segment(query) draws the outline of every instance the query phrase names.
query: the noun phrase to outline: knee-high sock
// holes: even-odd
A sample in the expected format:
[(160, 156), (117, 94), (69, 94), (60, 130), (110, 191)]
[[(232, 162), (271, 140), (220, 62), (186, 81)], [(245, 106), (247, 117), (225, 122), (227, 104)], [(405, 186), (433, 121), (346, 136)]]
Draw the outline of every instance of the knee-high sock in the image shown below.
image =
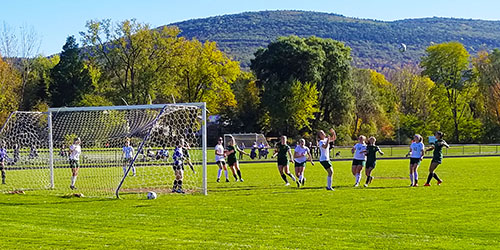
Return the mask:
[(237, 170), (237, 173), (240, 180), (242, 179), (241, 175), (241, 171), (239, 170)]
[(358, 172), (355, 176), (356, 184), (359, 184), (361, 179), (361, 174), (359, 173)]
[(291, 179), (295, 182), (296, 180), (294, 176), (290, 173), (287, 173), (288, 177), (289, 175)]
[(414, 175), (414, 183), (417, 184), (418, 182), (418, 172), (415, 172)]
[(228, 179), (228, 170), (226, 170), (228, 169), (224, 170), (225, 174), (225, 178)]
[(72, 176), (71, 179), (71, 186), (74, 186), (77, 178), (77, 176)]
[(123, 166), (123, 172), (125, 176), (126, 170), (127, 172), (127, 167), (125, 166)]
[(298, 176), (298, 179), (301, 183), (304, 177), (303, 174), (302, 174)]
[(176, 189), (178, 185), (178, 181), (176, 180), (174, 180), (173, 185), (173, 189)]
[(332, 186), (332, 176), (327, 176), (327, 188), (331, 188)]
[(441, 180), (436, 173), (433, 173), (433, 177), (438, 181), (440, 182)]
[(429, 184), (431, 181), (434, 175), (434, 173), (429, 173), (429, 174), (427, 178), (426, 184)]
[(5, 183), (6, 174), (5, 170), (3, 170), (1, 171), (2, 183)]
[(284, 183), (288, 183), (288, 182), (287, 178), (285, 174), (281, 174), (282, 179), (286, 182)]
[(222, 173), (222, 169), (220, 168), (219, 167), (217, 175), (217, 179), (220, 179)]
[(369, 184), (371, 177), (372, 176), (367, 176), (366, 181), (366, 182), (364, 183)]
[(183, 181), (182, 180), (178, 180), (177, 183), (179, 189), (182, 189), (182, 185)]
[(410, 173), (410, 176), (411, 184), (414, 184), (414, 174), (412, 173)]

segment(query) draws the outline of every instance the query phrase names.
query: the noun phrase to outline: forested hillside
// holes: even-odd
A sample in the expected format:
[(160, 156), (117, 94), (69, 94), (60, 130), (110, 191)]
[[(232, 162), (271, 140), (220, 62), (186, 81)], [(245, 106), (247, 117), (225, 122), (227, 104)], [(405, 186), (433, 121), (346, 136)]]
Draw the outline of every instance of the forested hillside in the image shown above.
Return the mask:
[[(236, 60), (240, 61), (244, 67), (248, 67), (251, 59), (257, 48), (266, 46), (280, 36), (296, 35), (301, 37), (316, 36), (323, 38), (330, 38), (344, 42), (351, 47), (354, 65), (358, 67), (369, 67), (375, 69), (417, 63), (424, 54), (424, 49), (433, 43), (439, 43), (451, 41), (458, 41), (463, 44), (471, 54), (483, 49), (500, 48), (500, 21), (471, 20), (447, 18), (433, 18), (411, 19), (388, 22), (373, 20), (351, 18), (340, 15), (314, 12), (298, 11), (262, 11), (212, 17), (185, 21), (171, 24), (179, 27), (183, 31), (180, 35), (189, 38), (196, 38), (203, 41), (208, 40), (217, 42), (220, 49), (229, 54)], [(403, 53), (399, 51), (401, 43), (407, 44), (407, 50)]]

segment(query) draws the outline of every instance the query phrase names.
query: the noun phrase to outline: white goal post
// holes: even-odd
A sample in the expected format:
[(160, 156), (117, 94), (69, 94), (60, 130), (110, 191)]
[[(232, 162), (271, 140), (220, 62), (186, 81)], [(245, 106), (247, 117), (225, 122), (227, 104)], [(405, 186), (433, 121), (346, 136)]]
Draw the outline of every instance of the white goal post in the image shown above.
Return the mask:
[[(70, 184), (73, 180), (68, 161), (68, 148), (78, 136), (81, 140), (81, 153), (75, 187), (84, 194), (101, 196), (115, 194), (118, 198), (120, 193), (169, 192), (175, 177), (172, 167), (172, 155), (175, 148), (183, 142), (185, 146), (184, 158), (184, 175), (183, 188), (186, 192), (207, 194), (206, 167), (207, 163), (206, 114), (206, 103), (184, 103), (182, 104), (167, 104), (126, 106), (51, 108), (46, 112), (14, 112), (9, 118), (0, 131), (0, 141), (4, 142), (10, 156), (6, 168), (6, 176), (7, 184), (1, 188), (10, 190), (41, 189), (48, 189), (68, 191)], [(125, 143), (130, 143), (134, 153), (125, 154)]]

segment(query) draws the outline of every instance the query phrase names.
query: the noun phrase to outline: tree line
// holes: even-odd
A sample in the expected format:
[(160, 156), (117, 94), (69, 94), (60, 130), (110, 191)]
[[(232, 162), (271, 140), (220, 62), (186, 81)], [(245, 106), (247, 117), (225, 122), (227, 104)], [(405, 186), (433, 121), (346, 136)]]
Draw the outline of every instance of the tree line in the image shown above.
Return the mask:
[[(498, 142), (500, 138), (500, 50), (483, 51), (471, 56), (460, 42), (448, 42), (429, 46), (419, 64), (381, 71), (354, 67), (351, 48), (339, 41), (314, 37), (301, 38), (296, 36), (280, 37), (255, 53), (248, 72), (241, 70), (239, 64), (217, 48), (217, 44), (209, 41), (203, 42), (182, 37), (178, 28), (166, 26), (155, 29), (134, 20), (115, 22), (108, 20), (87, 21), (86, 30), (80, 32), (81, 46), (73, 36), (68, 37), (60, 54), (49, 57), (40, 56), (19, 58), (4, 56), (0, 61), (0, 123), (4, 122), (11, 111), (18, 110), (45, 110), (50, 106), (92, 106), (184, 102), (206, 102), (211, 116), (210, 133), (214, 138), (222, 133), (259, 132), (273, 136), (285, 134), (293, 138), (303, 137), (313, 140), (316, 130), (334, 128), (338, 131), (340, 144), (349, 144), (360, 134), (377, 136), (379, 143), (408, 143), (413, 134), (419, 133), (426, 137), (438, 130), (445, 131), (450, 142), (469, 143), (485, 143)], [(1, 39), (1, 52), (5, 55), (7, 37)]]

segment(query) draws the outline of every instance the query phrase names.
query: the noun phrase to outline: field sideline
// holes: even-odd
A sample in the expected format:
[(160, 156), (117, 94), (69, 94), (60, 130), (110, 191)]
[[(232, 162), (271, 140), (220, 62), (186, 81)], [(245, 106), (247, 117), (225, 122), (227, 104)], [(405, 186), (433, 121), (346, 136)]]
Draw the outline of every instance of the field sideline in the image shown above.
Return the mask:
[[(444, 164), (436, 171), (444, 181), (442, 186), (410, 188), (408, 177), (408, 160), (380, 160), (374, 172), (375, 179), (369, 188), (353, 188), (354, 179), (350, 172), (350, 161), (334, 162), (334, 184), (337, 190), (333, 192), (325, 191), (326, 174), (320, 165), (308, 165), (305, 175), (307, 179), (306, 186), (300, 189), (284, 186), (274, 163), (242, 164), (241, 168), (245, 182), (215, 183), (216, 166), (209, 165), (209, 195), (170, 195), (161, 194), (157, 200), (146, 200), (144, 196), (123, 195), (124, 199), (68, 198), (46, 194), (50, 191), (29, 191), (24, 195), (0, 194), (0, 213), (2, 224), (0, 243), (2, 249), (53, 248), (104, 248), (186, 249), (191, 248), (218, 249), (226, 248), (297, 249), (336, 249), (341, 248), (376, 249), (497, 249), (500, 244), (500, 228), (499, 221), (500, 193), (498, 163), (500, 157), (479, 158), (444, 158)], [(419, 170), (421, 186), (423, 185), (430, 160), (426, 158)]]

